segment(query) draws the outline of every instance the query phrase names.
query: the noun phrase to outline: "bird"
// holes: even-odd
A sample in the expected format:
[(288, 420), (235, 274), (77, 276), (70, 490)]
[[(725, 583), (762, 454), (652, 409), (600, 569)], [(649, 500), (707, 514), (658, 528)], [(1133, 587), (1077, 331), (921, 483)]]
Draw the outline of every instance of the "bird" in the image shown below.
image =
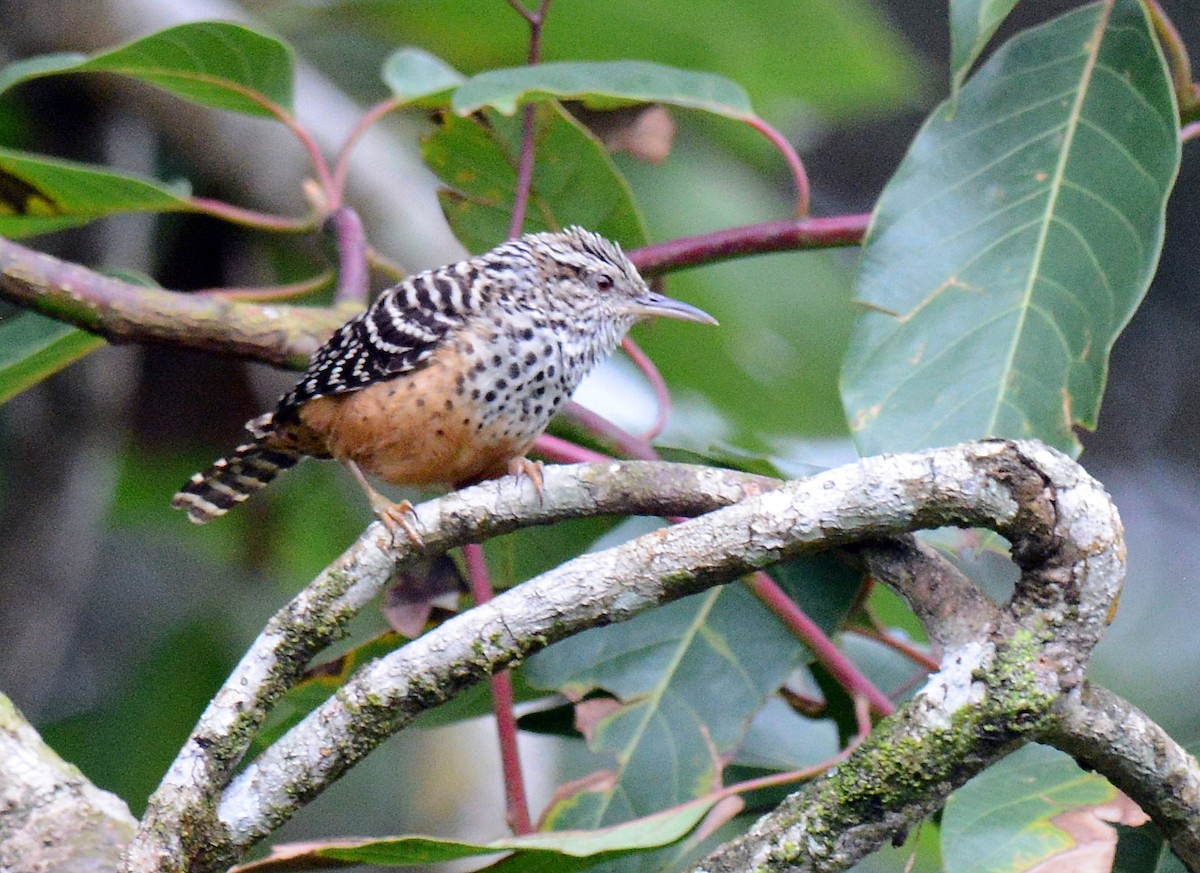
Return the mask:
[(574, 225), (561, 231), (529, 233), (472, 258), (414, 275), (381, 293), (368, 308), (341, 326), (315, 354), (297, 384), (270, 411), (245, 424), (253, 438), (193, 477), (175, 494), (171, 506), (185, 511), (192, 522), (203, 524), (221, 516), (307, 456), (342, 461), (365, 492), (373, 510), (394, 535), (403, 529), (418, 546), (422, 540), (409, 518), (413, 509), (408, 501), (392, 502), (375, 490), (367, 476), (398, 486), (447, 486), (455, 489), (508, 474), (527, 475), (541, 493), (541, 468), (525, 455), (593, 365), (610, 354), (637, 321), (656, 316), (716, 325), (716, 320), (703, 310), (652, 290), (616, 242)]

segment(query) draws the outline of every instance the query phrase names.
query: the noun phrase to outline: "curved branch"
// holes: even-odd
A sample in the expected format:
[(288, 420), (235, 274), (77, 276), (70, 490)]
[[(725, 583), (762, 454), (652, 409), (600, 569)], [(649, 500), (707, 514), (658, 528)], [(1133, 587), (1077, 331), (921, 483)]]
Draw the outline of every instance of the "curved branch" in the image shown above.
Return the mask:
[(1112, 692), (1086, 681), (1080, 689), (1065, 700), (1061, 717), (1044, 739), (1049, 743), (1074, 756), (1081, 764), (1102, 774), (1133, 799), (1151, 818), (1166, 837), (1175, 853), (1190, 870), (1200, 870), (1200, 769), (1195, 758), (1139, 709)]
[[(254, 724), (236, 720), (242, 711), (264, 708), (307, 654), (292, 649), (290, 670), (271, 667), (281, 644), (247, 657), (215, 701), (154, 800), (131, 855), (133, 869), (147, 869), (166, 855), (180, 868), (215, 869), (238, 855), (397, 729), (474, 682), (571, 633), (622, 619), (785, 558), (903, 531), (949, 524), (989, 526), (1010, 537), (1024, 577), (1011, 609), (973, 618), (986, 636), (947, 651), (943, 671), (842, 768), (814, 786), (816, 802), (790, 802), (705, 863), (708, 870), (805, 864), (804, 856), (851, 861), (938, 805), (952, 787), (1045, 727), (1055, 701), (1076, 685), (1123, 575), (1120, 523), (1103, 490), (1069, 459), (1040, 445), (994, 441), (914, 454), (869, 459), (742, 499), (733, 505), (596, 554), (582, 556), (454, 619), (362, 669), (340, 691), (253, 762), (222, 791), (216, 816), (203, 803), (221, 789)], [(774, 484), (734, 473), (661, 464), (613, 464), (547, 469), (543, 504), (530, 483), (490, 482), (417, 507), (418, 526), (432, 551), (565, 512), (625, 511), (682, 514), (675, 492), (642, 504), (660, 489), (641, 480), (659, 478), (661, 486), (701, 485), (711, 506), (715, 489), (729, 500)], [(378, 588), (389, 570), (383, 530), (374, 525), (358, 546), (311, 587), (325, 590), (323, 609), (290, 607), (269, 634), (294, 641), (315, 629), (328, 640), (350, 608)], [(957, 621), (946, 619), (940, 632), (947, 641), (957, 639)]]

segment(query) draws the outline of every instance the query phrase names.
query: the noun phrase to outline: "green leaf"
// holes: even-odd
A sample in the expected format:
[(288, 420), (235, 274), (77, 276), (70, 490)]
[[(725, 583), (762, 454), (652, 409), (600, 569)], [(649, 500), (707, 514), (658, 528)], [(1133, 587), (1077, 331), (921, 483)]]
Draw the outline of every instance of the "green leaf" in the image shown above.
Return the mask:
[[(634, 206), (631, 192), (602, 145), (582, 126), (556, 105), (543, 105), (537, 114), (536, 160), (524, 231), (556, 229), (577, 223), (631, 248), (645, 243), (645, 231)], [(486, 251), (505, 239), (514, 203), (522, 126), (518, 120), (487, 113), (485, 119), (446, 116), (439, 129), (421, 143), (425, 162), (449, 189), (439, 193), (443, 209), (458, 238), (472, 251)]]
[(52, 375), (105, 343), (102, 338), (37, 314), (18, 310), (15, 314), (6, 316), (0, 311), (0, 403), (4, 403), (18, 393)]
[(464, 78), (459, 72), (436, 56), (421, 49), (407, 47), (395, 51), (385, 62), (382, 69), (382, 78), (395, 97), (404, 104), (427, 107), (443, 107), (449, 104), (450, 93), (463, 82)]
[(996, 31), (1019, 0), (950, 0), (951, 70), (953, 92), (957, 94), (971, 67)]
[[(899, 108), (921, 105), (920, 87), (930, 65), (917, 55), (875, 0), (770, 0), (733, 4), (725, 0), (692, 0), (685, 6), (640, 0), (608, 0), (602, 3), (572, 3), (546, 32), (543, 55), (547, 61), (648, 58), (677, 67), (718, 71), (747, 88), (761, 114), (786, 126), (801, 113), (815, 112), (824, 120), (894, 113)], [(319, 4), (306, 4), (304, 16), (276, 16), (273, 21), (309, 31), (344, 35), (324, 42), (343, 62), (348, 50), (369, 54), (364, 45), (422, 45), (460, 70), (472, 73), (507, 66), (527, 52), (528, 31), (505, 3), (406, 3), (354, 0), (328, 0)]]
[(589, 831), (564, 831), (532, 834), (485, 843), (474, 843), (417, 836), (356, 840), (341, 840), (324, 844), (304, 844), (295, 848), (278, 845), (268, 861), (260, 862), (260, 869), (270, 869), (270, 861), (277, 860), (281, 866), (332, 860), (382, 866), (427, 864), (500, 853), (509, 853), (503, 862), (504, 870), (511, 872), (533, 870), (581, 870), (626, 854), (659, 848), (679, 841), (696, 827), (716, 802), (716, 798), (706, 798), (670, 810), (617, 826)]
[(1013, 38), (963, 87), (951, 118), (943, 104), (928, 121), (881, 198), (864, 252), (856, 293), (868, 310), (857, 319), (843, 373), (843, 398), (859, 450), (865, 454), (907, 450), (990, 436), (1035, 437), (1073, 454), (1080, 449), (1072, 425), (1095, 426), (1112, 344), (1141, 301), (1155, 268), (1163, 236), (1164, 206), (1180, 162), (1175, 110), (1169, 79), (1142, 6), (1135, 0), (1117, 0), (1111, 5), (1087, 6)]
[(18, 238), (81, 225), (108, 215), (127, 212), (162, 212), (191, 210), (187, 191), (111, 170), (0, 148), (0, 236)]
[(741, 120), (755, 117), (748, 94), (740, 85), (712, 73), (685, 70), (645, 61), (623, 60), (619, 61), (561, 62), (487, 71), (469, 79), (456, 90), (452, 103), (453, 110), (460, 115), (468, 115), (490, 106), (506, 115), (512, 115), (520, 104), (555, 99), (579, 101), (592, 109), (610, 109), (638, 103), (661, 103), (706, 111)]
[(546, 821), (555, 829), (592, 828), (642, 816), (703, 795), (718, 785), (725, 758), (739, 746), (751, 719), (789, 674), (809, 657), (806, 648), (741, 584), (731, 584), (678, 601), (617, 625), (591, 630), (559, 643), (530, 659), (526, 666), (529, 683), (546, 688), (560, 688), (575, 700), (596, 688), (616, 695), (620, 704), (590, 726), (590, 746), (595, 752), (611, 754), (616, 761), (611, 783), (565, 798), (546, 813)]
[(260, 116), (275, 116), (275, 107), (292, 110), (293, 58), (290, 48), (278, 40), (233, 22), (210, 21), (181, 24), (88, 57), (73, 53), (50, 55), (19, 61), (0, 70), (0, 93), (21, 82), (51, 74), (97, 72), (118, 73), (155, 85), (179, 97), (206, 106)]
[(1067, 754), (1043, 746), (1029, 745), (971, 780), (948, 799), (942, 818), (942, 852), (946, 873), (984, 873), (988, 871), (1022, 871), (1075, 846), (1074, 838), (1051, 822), (1054, 817), (1076, 809), (1102, 804), (1114, 799), (1118, 793), (1102, 776), (1083, 772)]

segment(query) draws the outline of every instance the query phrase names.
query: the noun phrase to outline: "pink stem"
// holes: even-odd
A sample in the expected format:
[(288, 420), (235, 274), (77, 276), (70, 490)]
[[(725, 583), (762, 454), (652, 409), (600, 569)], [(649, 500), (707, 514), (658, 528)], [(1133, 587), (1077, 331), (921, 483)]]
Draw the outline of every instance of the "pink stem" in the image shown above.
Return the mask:
[[(518, 835), (530, 833), (532, 829), (518, 749), (518, 730), (514, 710), (514, 696), (511, 675), (508, 671), (502, 671), (490, 677), (494, 712), (496, 717), (505, 789), (507, 820), (512, 831)], [(490, 601), (493, 593), (483, 548), (480, 544), (469, 544), (463, 547), (474, 601), (478, 605)]]
[(806, 217), (809, 211), (810, 189), (806, 171), (799, 156), (787, 138), (761, 118), (753, 116), (746, 119), (747, 123), (768, 138), (784, 157), (792, 173), (797, 189), (796, 216)]
[(728, 229), (647, 246), (629, 252), (630, 259), (643, 273), (651, 275), (743, 256), (770, 252), (857, 245), (861, 243), (871, 218), (870, 214), (852, 214), (820, 218), (788, 219)]
[(659, 436), (665, 427), (670, 413), (670, 398), (669, 391), (657, 367), (632, 339), (626, 337), (620, 346), (623, 350), (647, 378), (654, 392), (657, 402), (657, 416), (650, 428), (640, 438), (648, 443)]
[(312, 228), (314, 223), (313, 218), (289, 218), (260, 212), (209, 198), (199, 197), (191, 197), (188, 201), (193, 208), (202, 213), (210, 215), (244, 226), (274, 231), (295, 232), (306, 231)]
[(551, 460), (567, 463), (605, 462), (613, 460), (610, 456), (588, 449), (575, 443), (543, 432), (535, 441), (533, 450)]
[(200, 289), (189, 293), (196, 295), (232, 300), (264, 302), (291, 299), (319, 290), (331, 282), (334, 276), (333, 272), (327, 270), (309, 280), (271, 287), (229, 287)]
[(1188, 124), (1181, 128), (1180, 133), (1180, 138), (1181, 142), (1187, 142), (1200, 136), (1200, 121), (1196, 121)]
[[(531, 103), (523, 109), (523, 125), (521, 149), (518, 166), (518, 174), (513, 209), (509, 229), (509, 239), (520, 235), (523, 229), (532, 182), (534, 159), (535, 106)], [(508, 0), (509, 4), (528, 22), (530, 29), (530, 39), (527, 62), (531, 66), (538, 64), (540, 60), (542, 30), (551, 0), (543, 0), (536, 11), (532, 12), (518, 0)]]
[(335, 300), (339, 302), (352, 302), (365, 304), (369, 297), (370, 289), (366, 239), (362, 222), (356, 211), (347, 206), (340, 206), (333, 212), (332, 221), (336, 237), (339, 262), (339, 277)]
[(376, 104), (366, 111), (358, 121), (336, 156), (332, 177), (330, 199), (332, 207), (340, 205), (344, 198), (350, 154), (368, 128), (381, 118), (401, 105), (402, 101), (393, 97)]
[(659, 456), (652, 446), (646, 440), (631, 434), (597, 413), (572, 401), (564, 407), (564, 413), (586, 429), (612, 444), (621, 453), (628, 457), (644, 460), (657, 460)]

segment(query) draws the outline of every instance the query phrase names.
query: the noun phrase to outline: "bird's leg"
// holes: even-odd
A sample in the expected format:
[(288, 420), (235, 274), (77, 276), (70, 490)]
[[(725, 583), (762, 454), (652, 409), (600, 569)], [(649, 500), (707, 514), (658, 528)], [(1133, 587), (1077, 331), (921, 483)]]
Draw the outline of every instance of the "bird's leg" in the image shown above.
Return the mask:
[(525, 456), (520, 456), (509, 461), (509, 472), (519, 483), (522, 477), (527, 477), (533, 485), (540, 499), (544, 497), (543, 482), (543, 463), (539, 461), (533, 461)]
[(413, 505), (406, 499), (396, 502), (390, 500), (372, 487), (356, 463), (346, 458), (343, 462), (365, 493), (373, 511), (391, 534), (394, 546), (399, 531), (403, 530), (415, 547), (424, 548), (424, 541), (414, 526), (415, 514)]

